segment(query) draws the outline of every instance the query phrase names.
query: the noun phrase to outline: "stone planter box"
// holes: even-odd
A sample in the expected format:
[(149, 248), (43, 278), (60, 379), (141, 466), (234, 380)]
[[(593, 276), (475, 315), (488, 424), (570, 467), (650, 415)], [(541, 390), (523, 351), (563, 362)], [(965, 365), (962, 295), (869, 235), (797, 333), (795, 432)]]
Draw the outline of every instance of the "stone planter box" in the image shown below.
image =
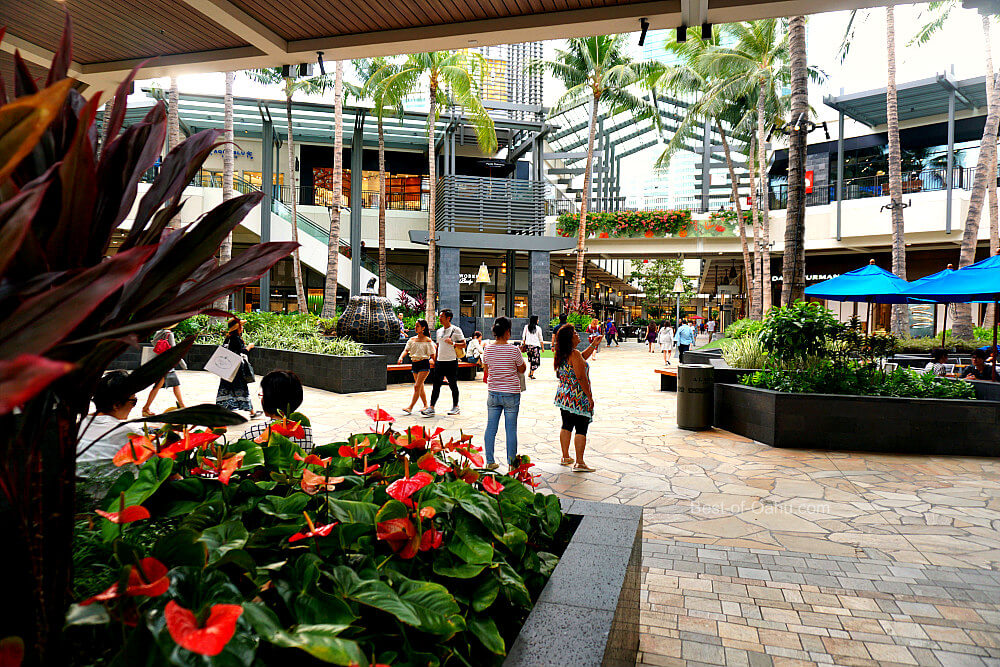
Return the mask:
[(642, 528), (642, 507), (610, 504), (562, 498), (562, 507), (568, 515), (580, 517), (580, 522), (563, 555), (520, 632), (508, 652), (504, 667), (534, 667), (542, 665), (554, 667), (635, 667), (639, 641)]
[(932, 454), (976, 456), (1000, 456), (1000, 402), (986, 400), (931, 399), (785, 393), (733, 384), (717, 384), (715, 388), (714, 425), (719, 428), (777, 447), (884, 452), (906, 454)]
[[(339, 356), (255, 347), (247, 355), (257, 375), (262, 376), (274, 370), (287, 370), (296, 373), (305, 386), (340, 393), (350, 393), (370, 391), (381, 391), (386, 389), (386, 357), (378, 355), (368, 355), (357, 357)], [(185, 359), (190, 370), (202, 370), (217, 345), (195, 344), (191, 349)], [(140, 350), (130, 349), (113, 362), (109, 368), (136, 369), (140, 364)]]

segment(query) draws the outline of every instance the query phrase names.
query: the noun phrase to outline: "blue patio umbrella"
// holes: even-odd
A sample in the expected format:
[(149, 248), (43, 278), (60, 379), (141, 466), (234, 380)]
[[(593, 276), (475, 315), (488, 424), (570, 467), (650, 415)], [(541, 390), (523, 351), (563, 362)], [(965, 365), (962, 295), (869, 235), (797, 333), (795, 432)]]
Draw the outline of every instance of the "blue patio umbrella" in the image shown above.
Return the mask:
[(805, 295), (834, 301), (853, 302), (864, 302), (869, 304), (868, 322), (870, 322), (871, 303), (906, 303), (905, 298), (900, 294), (911, 285), (903, 279), (875, 265), (874, 259), (868, 265), (806, 288)]

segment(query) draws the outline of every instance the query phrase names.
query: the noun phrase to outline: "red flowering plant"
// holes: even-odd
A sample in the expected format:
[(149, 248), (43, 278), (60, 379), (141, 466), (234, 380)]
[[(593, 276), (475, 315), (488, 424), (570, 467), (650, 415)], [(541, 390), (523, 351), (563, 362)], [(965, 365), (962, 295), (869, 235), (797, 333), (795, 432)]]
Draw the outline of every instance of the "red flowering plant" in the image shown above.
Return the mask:
[[(685, 236), (695, 228), (691, 210), (616, 211), (610, 212), (589, 212), (587, 218), (587, 234), (600, 238), (617, 238)], [(579, 213), (561, 213), (557, 219), (557, 233), (562, 236), (577, 236), (579, 228)]]
[[(108, 656), (124, 663), (134, 654), (153, 664), (247, 665), (295, 663), (303, 652), (344, 665), (394, 664), (447, 662), (458, 656), (467, 664), (499, 665), (556, 563), (569, 531), (555, 496), (536, 494), (518, 476), (484, 471), (482, 456), (471, 435), (417, 427), (397, 432), (388, 420), (378, 419), (372, 431), (305, 451), (287, 436), (272, 432), (264, 445), (219, 433), (213, 441), (194, 445), (213, 429), (166, 427), (136, 435), (125, 458), (138, 468), (138, 478), (125, 468), (102, 517), (78, 526), (77, 544), (88, 545), (76, 562), (76, 604), (69, 613), (69, 639), (88, 637), (80, 646), (92, 647), (95, 628)], [(178, 442), (173, 459), (157, 453)]]

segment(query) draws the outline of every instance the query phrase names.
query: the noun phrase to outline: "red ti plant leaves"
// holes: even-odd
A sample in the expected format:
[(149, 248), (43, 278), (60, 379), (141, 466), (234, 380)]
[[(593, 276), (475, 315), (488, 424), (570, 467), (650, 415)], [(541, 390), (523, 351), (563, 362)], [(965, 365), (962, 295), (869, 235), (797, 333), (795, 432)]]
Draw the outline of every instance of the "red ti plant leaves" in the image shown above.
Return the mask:
[(46, 190), (49, 186), (49, 182), (40, 182), (32, 186), (24, 188), (18, 195), (0, 205), (0, 275), (2, 275), (20, 247), (42, 202)]
[(72, 363), (57, 361), (34, 355), (22, 354), (11, 360), (0, 360), (0, 415), (6, 414), (25, 403), (42, 391), (50, 384), (74, 368)]
[(54, 83), (66, 78), (71, 60), (72, 46), (72, 34), (70, 17), (68, 12), (65, 13), (64, 26), (62, 36), (57, 50), (53, 57), (48, 75), (46, 81), (46, 86), (50, 86)]
[(68, 93), (73, 83), (72, 79), (65, 79), (35, 94), (19, 97), (0, 108), (0, 184), (6, 179), (26, 156), (30, 154), (49, 126), (56, 119)]
[(242, 605), (232, 604), (214, 604), (211, 608), (203, 626), (199, 626), (196, 615), (192, 611), (180, 606), (176, 601), (172, 600), (167, 603), (164, 612), (167, 628), (174, 641), (183, 648), (200, 655), (213, 656), (220, 654), (235, 632), (237, 621), (243, 611)]
[(99, 515), (115, 524), (128, 524), (140, 520), (149, 519), (151, 515), (147, 508), (138, 505), (132, 505), (119, 512), (109, 512), (98, 509), (94, 511)]
[[(170, 580), (167, 574), (168, 568), (155, 558), (148, 557), (142, 559), (139, 563), (139, 568), (131, 565), (126, 585), (125, 596), (139, 596), (156, 597), (165, 593), (169, 589)], [(89, 605), (96, 601), (104, 601), (120, 597), (119, 585), (117, 581), (106, 590), (81, 602), (83, 606)]]

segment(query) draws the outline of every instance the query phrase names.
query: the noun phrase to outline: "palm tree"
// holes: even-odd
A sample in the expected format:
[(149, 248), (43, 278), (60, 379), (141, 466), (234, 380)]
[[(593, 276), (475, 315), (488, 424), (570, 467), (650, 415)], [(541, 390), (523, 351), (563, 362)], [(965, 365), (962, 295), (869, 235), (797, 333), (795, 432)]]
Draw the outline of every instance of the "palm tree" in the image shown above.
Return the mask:
[[(342, 201), (343, 185), (343, 60), (337, 60), (335, 66), (334, 93), (335, 131), (333, 178), (332, 184), (333, 200), (330, 209), (330, 227), (328, 243), (328, 264), (325, 278), (322, 317), (329, 318), (336, 317), (337, 295), (339, 284), (340, 232), (340, 213)], [(362, 202), (351, 202), (351, 206), (360, 206)], [(352, 174), (352, 178), (361, 178), (361, 174)]]
[(385, 298), (387, 291), (386, 226), (385, 146), (384, 119), (387, 113), (401, 114), (403, 108), (401, 99), (391, 98), (392, 91), (386, 89), (384, 85), (385, 79), (399, 71), (399, 66), (390, 59), (382, 57), (363, 59), (353, 61), (355, 69), (362, 81), (362, 85), (347, 84), (350, 93), (359, 99), (371, 100), (376, 117), (379, 148), (378, 240), (379, 250), (379, 295)]
[[(233, 86), (236, 72), (225, 72), (224, 120), (223, 172), (222, 181), (222, 196), (224, 201), (234, 197), (234, 147)], [(219, 265), (223, 264), (229, 261), (232, 255), (232, 236), (230, 232), (219, 247)], [(226, 309), (229, 301), (229, 296), (222, 296), (215, 303), (216, 309)]]
[(566, 89), (552, 110), (551, 115), (562, 113), (567, 108), (589, 103), (591, 113), (579, 224), (573, 298), (574, 304), (581, 304), (583, 296), (586, 230), (587, 217), (593, 169), (594, 145), (599, 108), (603, 103), (612, 113), (629, 112), (641, 117), (651, 117), (655, 125), (659, 127), (659, 115), (653, 104), (645, 101), (630, 89), (648, 87), (650, 79), (660, 68), (659, 64), (651, 61), (634, 61), (629, 54), (625, 34), (568, 39), (565, 49), (557, 49), (553, 60), (532, 62), (531, 67), (541, 67), (563, 83)]
[[(168, 95), (167, 140), (166, 149), (168, 153), (174, 148), (180, 144), (182, 138), (180, 128), (179, 112), (178, 108), (179, 102), (179, 94), (177, 78), (171, 75)], [(167, 226), (170, 229), (177, 229), (181, 224), (181, 218), (179, 214), (171, 219)]]
[[(905, 231), (902, 204), (901, 157), (896, 79), (895, 34), (894, 8), (892, 3), (885, 8), (886, 18), (887, 72), (887, 115), (889, 158), (889, 183), (892, 226), (892, 269), (894, 274), (905, 280), (907, 278), (906, 269)], [(908, 332), (908, 307), (902, 304), (897, 304), (892, 307), (891, 332), (899, 337)]]
[(760, 291), (754, 283), (754, 266), (751, 261), (734, 163), (726, 130), (728, 125), (745, 155), (751, 137), (740, 129), (750, 120), (751, 105), (747, 99), (731, 99), (714, 89), (717, 79), (707, 66), (705, 55), (710, 49), (719, 45), (722, 32), (715, 30), (711, 39), (702, 39), (700, 30), (690, 29), (685, 42), (667, 41), (665, 50), (674, 55), (679, 64), (665, 67), (651, 77), (650, 82), (656, 88), (686, 97), (698, 95), (698, 99), (688, 106), (688, 111), (655, 165), (659, 168), (665, 168), (674, 154), (683, 149), (686, 140), (695, 138), (695, 129), (701, 126), (702, 118), (706, 117), (714, 124), (721, 140), (731, 183), (731, 197), (734, 203), (737, 219), (736, 223), (741, 242), (746, 280), (751, 304), (756, 304), (756, 317), (760, 317)]
[[(287, 172), (290, 197), (290, 207), (292, 212), (291, 235), (293, 242), (298, 243), (297, 206), (297, 193), (295, 173), (294, 142), (292, 122), (292, 98), (295, 93), (316, 94), (324, 92), (329, 86), (330, 81), (328, 75), (321, 75), (300, 78), (293, 76), (293, 68), (289, 67), (286, 77), (280, 68), (248, 70), (247, 74), (251, 80), (263, 84), (283, 84), (286, 101), (287, 152), (288, 158)], [(301, 264), (298, 248), (292, 254), (293, 277), (295, 286), (298, 312), (306, 312), (308, 307), (303, 285)], [(262, 183), (262, 187), (273, 188), (273, 184)], [(262, 299), (267, 298), (266, 294), (261, 296)]]
[(458, 105), (468, 112), (477, 135), (477, 143), (484, 153), (496, 152), (497, 142), (494, 124), (478, 96), (479, 86), (477, 81), (486, 67), (482, 55), (470, 52), (435, 51), (410, 55), (397, 71), (383, 77), (384, 94), (390, 99), (402, 100), (424, 80), (428, 82), (428, 106), (427, 117), (429, 182), (430, 188), (428, 219), (428, 265), (426, 283), (426, 319), (432, 323), (436, 315), (436, 172), (435, 127), (440, 108), (444, 105)]
[(788, 25), (791, 86), (791, 117), (788, 154), (788, 198), (786, 210), (786, 223), (782, 269), (783, 277), (781, 303), (787, 306), (804, 298), (805, 280), (805, 250), (804, 246), (806, 194), (805, 189), (805, 168), (807, 133), (802, 121), (807, 121), (809, 113), (806, 53), (806, 18), (799, 15), (791, 18)]

